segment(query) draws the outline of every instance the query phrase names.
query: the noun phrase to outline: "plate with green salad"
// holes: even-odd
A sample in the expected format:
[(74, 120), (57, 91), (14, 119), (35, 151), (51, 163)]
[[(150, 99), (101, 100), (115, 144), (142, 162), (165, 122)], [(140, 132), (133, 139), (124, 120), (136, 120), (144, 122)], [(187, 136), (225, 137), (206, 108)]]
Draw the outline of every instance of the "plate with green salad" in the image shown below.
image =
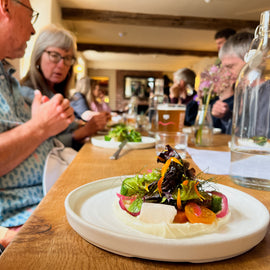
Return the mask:
[(91, 138), (91, 141), (93, 145), (105, 148), (111, 148), (115, 149), (118, 148), (121, 143), (122, 142), (126, 140), (128, 141), (126, 147), (133, 149), (140, 149), (151, 148), (155, 146), (155, 139), (151, 137), (143, 136), (142, 136), (140, 132), (136, 131), (133, 127), (128, 126), (124, 124), (118, 124), (109, 130), (108, 134), (105, 135), (95, 136)]

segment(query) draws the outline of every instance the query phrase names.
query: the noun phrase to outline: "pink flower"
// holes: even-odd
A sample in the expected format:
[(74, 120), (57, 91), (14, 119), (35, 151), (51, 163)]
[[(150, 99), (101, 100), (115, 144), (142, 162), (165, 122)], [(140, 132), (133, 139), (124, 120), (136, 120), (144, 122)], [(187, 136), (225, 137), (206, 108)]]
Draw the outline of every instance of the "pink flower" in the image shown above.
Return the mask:
[(218, 73), (219, 69), (219, 67), (215, 65), (211, 66), (209, 72), (211, 73), (209, 74), (214, 74)]
[(211, 82), (209, 81), (204, 81), (200, 84), (199, 89), (199, 90), (203, 90), (204, 88), (209, 89), (211, 85)]
[(211, 99), (215, 98), (214, 97), (233, 85), (236, 79), (228, 69), (224, 67), (221, 67), (214, 65), (209, 68), (201, 73), (201, 79), (199, 87), (200, 95), (202, 99), (203, 104), (205, 104), (207, 99), (207, 95), (211, 94), (210, 100)]

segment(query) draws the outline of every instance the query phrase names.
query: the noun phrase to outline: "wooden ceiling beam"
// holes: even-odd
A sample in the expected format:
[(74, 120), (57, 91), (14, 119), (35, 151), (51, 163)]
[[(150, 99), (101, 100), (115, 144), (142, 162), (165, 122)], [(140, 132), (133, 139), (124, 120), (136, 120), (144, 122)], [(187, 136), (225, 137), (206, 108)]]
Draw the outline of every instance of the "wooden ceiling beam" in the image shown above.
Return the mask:
[(87, 9), (62, 8), (62, 17), (64, 20), (85, 21), (94, 21), (104, 23), (126, 24), (130, 25), (159, 27), (182, 28), (194, 29), (209, 30), (219, 30), (225, 28), (232, 28), (237, 30), (245, 28), (251, 28), (255, 29), (259, 23), (258, 21), (244, 20), (229, 19), (213, 18), (199, 17), (177, 16), (163, 15), (149, 14), (139, 13), (121, 12), (101, 10)]
[(213, 51), (206, 51), (190, 50), (176, 49), (160, 48), (133, 46), (111, 45), (103, 44), (81, 43), (77, 43), (77, 45), (78, 51), (93, 50), (101, 52), (109, 52), (122, 53), (143, 54), (156, 54), (175, 55), (179, 56), (184, 55), (194, 56), (205, 57), (213, 57), (217, 56), (217, 52)]

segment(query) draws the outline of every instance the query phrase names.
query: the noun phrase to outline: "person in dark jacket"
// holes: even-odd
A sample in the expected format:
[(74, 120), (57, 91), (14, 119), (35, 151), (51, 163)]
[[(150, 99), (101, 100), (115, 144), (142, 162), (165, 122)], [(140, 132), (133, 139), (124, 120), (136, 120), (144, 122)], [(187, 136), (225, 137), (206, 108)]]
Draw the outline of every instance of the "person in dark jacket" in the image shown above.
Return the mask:
[[(239, 32), (228, 39), (222, 47), (219, 52), (219, 57), (221, 60), (222, 66), (228, 69), (231, 73), (235, 80), (235, 82), (242, 68), (245, 64), (244, 58), (249, 49), (251, 41), (253, 40), (253, 34), (248, 32)], [(213, 123), (214, 127), (222, 129), (222, 133), (231, 134), (231, 127), (232, 117), (234, 98), (234, 91), (233, 86), (231, 88), (223, 89), (218, 93), (219, 98), (213, 103), (211, 112), (213, 119)]]

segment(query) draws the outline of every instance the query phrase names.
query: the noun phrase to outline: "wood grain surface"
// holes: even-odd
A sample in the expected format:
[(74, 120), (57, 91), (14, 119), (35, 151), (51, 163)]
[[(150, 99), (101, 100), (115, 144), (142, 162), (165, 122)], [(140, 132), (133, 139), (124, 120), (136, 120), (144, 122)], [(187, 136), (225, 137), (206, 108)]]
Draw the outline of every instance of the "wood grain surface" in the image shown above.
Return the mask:
[[(92, 269), (127, 269), (145, 269), (149, 270), (164, 269), (200, 269), (215, 270), (219, 269), (226, 270), (270, 269), (270, 235), (269, 230), (264, 240), (251, 250), (244, 254), (227, 260), (209, 263), (198, 264), (184, 263), (171, 263), (124, 257), (110, 253), (90, 244), (78, 235), (70, 226), (66, 218), (64, 203), (66, 197), (71, 191), (80, 186), (101, 179), (116, 176), (133, 174), (157, 167), (155, 149), (131, 150), (124, 150), (117, 161), (108, 159), (115, 150), (96, 147), (87, 142), (72, 163), (55, 184), (26, 223), (13, 241), (0, 257), (0, 270), (11, 269)], [(255, 197), (260, 201), (270, 210), (270, 192), (250, 189), (238, 186), (232, 182), (228, 176), (217, 176), (217, 182), (241, 190)], [(226, 135), (215, 135), (214, 145), (206, 149), (212, 150), (229, 151), (228, 144), (230, 137)], [(198, 168), (188, 155), (187, 159), (198, 172)], [(190, 143), (190, 147), (194, 146)]]

